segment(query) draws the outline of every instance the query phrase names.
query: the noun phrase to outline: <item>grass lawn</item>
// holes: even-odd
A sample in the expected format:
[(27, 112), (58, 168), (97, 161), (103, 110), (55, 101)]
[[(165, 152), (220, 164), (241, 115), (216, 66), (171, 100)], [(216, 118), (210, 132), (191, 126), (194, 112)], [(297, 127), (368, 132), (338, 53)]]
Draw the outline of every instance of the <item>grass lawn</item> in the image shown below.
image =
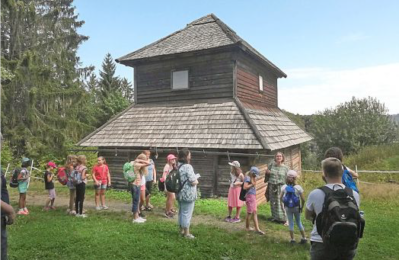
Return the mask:
[[(132, 218), (129, 212), (102, 211), (98, 212), (88, 209), (89, 218), (83, 219), (65, 215), (65, 207), (60, 206), (56, 211), (43, 212), (39, 206), (30, 207), (31, 214), (27, 216), (18, 216), (16, 223), (8, 228), (9, 240), (9, 259), (156, 259), (169, 259), (177, 257), (186, 259), (309, 259), (309, 245), (289, 245), (288, 229), (282, 225), (273, 224), (265, 220), (271, 215), (269, 205), (260, 205), (259, 210), (261, 229), (267, 232), (264, 237), (243, 230), (244, 223), (232, 224), (221, 221), (226, 215), (226, 199), (200, 199), (196, 203), (192, 229), (192, 233), (196, 236), (196, 240), (188, 240), (179, 236), (176, 221), (163, 218), (160, 210), (147, 214), (147, 223), (140, 225), (130, 223)], [(383, 259), (398, 259), (399, 253), (399, 199), (399, 186), (392, 184), (361, 186), (362, 203), (361, 208), (365, 211), (366, 223), (365, 237), (361, 241), (356, 259), (368, 260)], [(131, 198), (127, 192), (109, 191), (106, 197), (115, 201), (130, 202)], [(302, 184), (307, 191), (320, 185), (320, 180), (307, 177)], [(29, 194), (45, 194), (42, 183), (32, 183)], [(152, 201), (157, 208), (163, 208), (165, 198), (159, 193)], [(68, 191), (63, 187), (57, 186), (57, 196), (65, 197)], [(86, 200), (93, 201), (93, 189), (88, 189)], [(311, 225), (309, 221), (303, 220), (307, 233), (310, 233)], [(15, 189), (10, 190), (11, 195), (15, 197)], [(245, 208), (240, 218), (245, 218)]]

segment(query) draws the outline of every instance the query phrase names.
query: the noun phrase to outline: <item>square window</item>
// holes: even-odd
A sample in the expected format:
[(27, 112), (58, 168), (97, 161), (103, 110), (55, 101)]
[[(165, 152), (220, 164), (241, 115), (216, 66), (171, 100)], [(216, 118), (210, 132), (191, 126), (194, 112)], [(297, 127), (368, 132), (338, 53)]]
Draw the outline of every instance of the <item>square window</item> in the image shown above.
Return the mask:
[(180, 71), (173, 71), (172, 74), (172, 89), (175, 90), (184, 89), (188, 89), (189, 87), (188, 74), (188, 70), (184, 70)]
[(264, 91), (264, 89), (263, 86), (264, 88), (263, 83), (263, 77), (259, 75), (259, 89), (260, 91)]

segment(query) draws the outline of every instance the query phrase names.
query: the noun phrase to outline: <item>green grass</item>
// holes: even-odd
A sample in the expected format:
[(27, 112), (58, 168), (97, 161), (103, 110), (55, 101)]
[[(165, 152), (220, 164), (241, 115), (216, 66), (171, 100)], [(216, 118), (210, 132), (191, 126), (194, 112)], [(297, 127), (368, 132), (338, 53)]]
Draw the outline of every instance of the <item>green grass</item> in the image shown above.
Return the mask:
[[(201, 199), (196, 202), (192, 231), (196, 238), (192, 241), (179, 237), (176, 221), (169, 221), (154, 213), (149, 213), (147, 223), (140, 225), (131, 224), (131, 213), (103, 212), (88, 211), (89, 218), (85, 219), (67, 216), (63, 207), (54, 211), (44, 212), (38, 207), (31, 207), (31, 214), (27, 216), (19, 216), (16, 223), (9, 227), (9, 253), (10, 259), (138, 259), (171, 259), (177, 257), (187, 259), (309, 259), (309, 245), (290, 246), (288, 242), (288, 229), (282, 225), (273, 224), (265, 220), (271, 215), (269, 205), (263, 204), (258, 208), (261, 229), (267, 232), (264, 237), (245, 232), (242, 228), (244, 224), (227, 224), (222, 221), (226, 214), (226, 199)], [(356, 259), (368, 260), (381, 259), (397, 259), (399, 254), (397, 243), (399, 239), (399, 185), (389, 184), (362, 186), (362, 199), (361, 208), (365, 211), (366, 223), (365, 236), (361, 241)], [(322, 184), (321, 180), (313, 175), (302, 177), (301, 182), (307, 192)], [(130, 194), (122, 191), (108, 191), (107, 198), (130, 203)], [(158, 208), (163, 208), (165, 201), (164, 195), (159, 194), (153, 197), (153, 204)], [(33, 183), (30, 190), (31, 193), (45, 193), (41, 184)], [(57, 186), (57, 195), (62, 196), (68, 194), (66, 188)], [(303, 220), (307, 233), (310, 233), (311, 225), (309, 221)], [(94, 191), (88, 188), (87, 199), (92, 200)], [(245, 208), (240, 217), (245, 218)], [(14, 188), (11, 192), (16, 193)]]

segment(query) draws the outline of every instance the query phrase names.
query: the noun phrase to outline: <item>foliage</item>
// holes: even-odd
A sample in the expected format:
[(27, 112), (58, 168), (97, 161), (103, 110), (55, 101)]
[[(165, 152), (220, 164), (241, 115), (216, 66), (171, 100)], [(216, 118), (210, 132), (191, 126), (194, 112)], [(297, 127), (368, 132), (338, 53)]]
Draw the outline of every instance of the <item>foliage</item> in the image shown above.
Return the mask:
[[(78, 29), (83, 26), (84, 21), (79, 20), (72, 0), (40, 0), (36, 1), (20, 0), (2, 0), (1, 11), (1, 71), (2, 81), (1, 110), (2, 132), (4, 138), (8, 143), (16, 159), (26, 155), (41, 164), (49, 159), (62, 162), (71, 146), (114, 115), (128, 106), (132, 95), (131, 84), (125, 79), (121, 80), (114, 76), (115, 66), (110, 55), (107, 56), (98, 82), (94, 74), (94, 66), (81, 67), (77, 51), (79, 46), (89, 38), (78, 33)], [(99, 90), (103, 95), (97, 96)]]
[(337, 146), (341, 148), (345, 154), (350, 154), (358, 152), (363, 147), (381, 144), (388, 144), (395, 140), (397, 133), (397, 127), (388, 116), (387, 111), (384, 105), (374, 98), (357, 99), (353, 97), (351, 101), (341, 104), (334, 109), (326, 109), (324, 112), (314, 115), (309, 129), (319, 149), (319, 156), (321, 157), (324, 151), (333, 146)]

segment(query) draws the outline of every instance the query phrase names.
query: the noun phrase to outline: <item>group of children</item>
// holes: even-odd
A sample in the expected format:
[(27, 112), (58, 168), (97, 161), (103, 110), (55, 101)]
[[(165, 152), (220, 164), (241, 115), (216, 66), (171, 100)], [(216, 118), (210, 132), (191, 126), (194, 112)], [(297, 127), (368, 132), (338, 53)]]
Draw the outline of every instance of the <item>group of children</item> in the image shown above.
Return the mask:
[[(48, 197), (45, 203), (43, 210), (47, 211), (56, 209), (54, 205), (56, 197), (54, 179), (57, 178), (57, 171), (63, 171), (66, 176), (67, 180), (64, 184), (69, 188), (70, 196), (69, 206), (67, 210), (68, 214), (83, 218), (87, 217), (83, 208), (85, 197), (85, 192), (89, 174), (88, 173), (86, 155), (68, 155), (65, 167), (58, 168), (56, 164), (51, 161), (46, 164), (46, 169), (43, 175), (45, 189), (48, 193)], [(92, 172), (92, 178), (94, 182), (96, 210), (108, 209), (105, 203), (105, 192), (107, 187), (111, 185), (111, 179), (109, 170), (104, 157), (100, 156), (97, 160), (97, 165), (94, 166)], [(32, 161), (28, 158), (22, 158), (21, 169), (18, 170), (17, 185), (19, 194), (19, 209), (17, 213), (19, 215), (28, 215), (29, 211), (26, 206), (26, 196), (29, 186), (31, 171), (33, 169), (28, 169)]]
[[(251, 167), (247, 177), (243, 174), (238, 161), (234, 161), (229, 163), (231, 167), (230, 180), (230, 186), (228, 194), (228, 215), (225, 219), (226, 222), (235, 223), (241, 222), (240, 217), (240, 212), (243, 205), (246, 204), (246, 213), (245, 226), (248, 231), (252, 230), (261, 235), (266, 234), (260, 229), (257, 214), (256, 183), (256, 178), (259, 177), (260, 172), (257, 167)], [(303, 188), (295, 183), (298, 176), (296, 172), (292, 170), (290, 170), (287, 175), (286, 181), (286, 185), (282, 187), (283, 192), (281, 196), (282, 208), (288, 219), (290, 231), (291, 241), (294, 241), (293, 231), (294, 225), (294, 215), (302, 236), (301, 243), (306, 243), (307, 240), (305, 234), (303, 226), (301, 222), (300, 215), (302, 208), (300, 205), (304, 205)], [(289, 205), (283, 201), (287, 193), (286, 188), (291, 186), (294, 190), (296, 196), (300, 197), (302, 203), (293, 205)], [(236, 213), (234, 218), (232, 218), (232, 214), (233, 208), (236, 208)], [(254, 228), (250, 227), (250, 222), (253, 220)]]

